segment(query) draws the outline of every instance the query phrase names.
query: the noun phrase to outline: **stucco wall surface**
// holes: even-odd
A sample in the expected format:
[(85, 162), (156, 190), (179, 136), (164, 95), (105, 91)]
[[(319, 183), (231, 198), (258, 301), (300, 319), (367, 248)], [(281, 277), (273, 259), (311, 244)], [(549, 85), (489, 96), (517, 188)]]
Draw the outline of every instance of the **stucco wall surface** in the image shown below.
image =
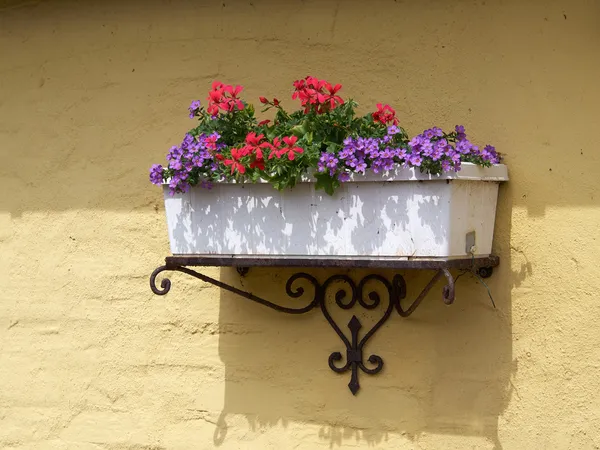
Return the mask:
[[(600, 117), (600, 3), (594, 0), (504, 1), (286, 1), (248, 0), (137, 2), (0, 1), (0, 447), (8, 449), (286, 449), (353, 448), (410, 449), (592, 449), (600, 447), (600, 307), (598, 287), (600, 260), (600, 158), (596, 139)], [(276, 96), (290, 105), (291, 81), (309, 74), (344, 84), (343, 97), (357, 99), (366, 113), (379, 101), (396, 106), (403, 125), (414, 134), (429, 126), (464, 124), (474, 141), (494, 143), (505, 155), (512, 179), (500, 191), (494, 248), (502, 263), (488, 282), (498, 309), (492, 308), (485, 288), (469, 275), (458, 280), (456, 303), (446, 308), (437, 289), (409, 320), (395, 316), (374, 337), (367, 350), (383, 356), (386, 366), (377, 377), (362, 376), (359, 396), (349, 395), (347, 375), (333, 374), (326, 364), (330, 352), (343, 350), (337, 337), (318, 312), (298, 317), (281, 315), (200, 282), (173, 274), (170, 294), (160, 298), (149, 292), (148, 276), (169, 252), (161, 192), (147, 181), (147, 172), (191, 126), (186, 109), (191, 99), (204, 99), (212, 79), (245, 85), (245, 99), (256, 101), (259, 95)], [(284, 303), (283, 285), (291, 270), (253, 270), (243, 281), (230, 269), (207, 269), (206, 273)], [(429, 280), (425, 275), (405, 274), (411, 297)], [(322, 280), (333, 273), (323, 270), (312, 272)]]

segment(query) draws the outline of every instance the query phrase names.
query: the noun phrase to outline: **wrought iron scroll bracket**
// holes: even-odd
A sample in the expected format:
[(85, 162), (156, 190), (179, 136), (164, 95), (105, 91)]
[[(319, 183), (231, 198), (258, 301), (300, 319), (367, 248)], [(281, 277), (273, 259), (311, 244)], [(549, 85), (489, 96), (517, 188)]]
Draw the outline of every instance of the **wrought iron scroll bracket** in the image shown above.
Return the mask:
[[(382, 369), (385, 361), (378, 355), (372, 354), (365, 360), (364, 351), (365, 345), (389, 318), (395, 310), (402, 317), (408, 317), (417, 309), (427, 295), (440, 279), (446, 278), (442, 293), (444, 304), (452, 304), (455, 297), (455, 280), (447, 267), (438, 268), (432, 278), (415, 299), (406, 308), (401, 303), (407, 296), (405, 279), (399, 274), (394, 275), (391, 280), (377, 274), (367, 275), (357, 283), (348, 275), (338, 274), (331, 276), (321, 283), (312, 275), (302, 272), (295, 273), (286, 281), (285, 292), (288, 297), (295, 299), (303, 297), (310, 298), (302, 285), (309, 285), (314, 294), (309, 303), (298, 307), (289, 307), (280, 305), (184, 266), (171, 263), (167, 260), (167, 264), (159, 267), (153, 271), (150, 277), (150, 288), (155, 295), (166, 295), (171, 289), (171, 279), (164, 277), (157, 286), (157, 276), (166, 271), (180, 272), (216, 286), (279, 312), (291, 314), (305, 314), (318, 307), (327, 321), (346, 347), (345, 358), (341, 351), (331, 353), (328, 360), (329, 367), (336, 373), (344, 373), (350, 370), (351, 376), (348, 387), (355, 396), (360, 388), (359, 379), (359, 372), (371, 375), (378, 374)], [(349, 310), (357, 305), (367, 310), (372, 310), (383, 304), (383, 314), (373, 326), (361, 335), (363, 325), (357, 316), (353, 315), (347, 325), (350, 335), (346, 335), (330, 313), (330, 307), (334, 305), (344, 310)], [(372, 287), (377, 283), (386, 290), (387, 303), (383, 303), (380, 294)], [(480, 266), (478, 273), (482, 277), (491, 275), (491, 267), (485, 269), (485, 273)], [(334, 301), (330, 301), (327, 294), (334, 285), (338, 287), (333, 297)], [(241, 276), (247, 274), (249, 268), (241, 266), (236, 269)]]

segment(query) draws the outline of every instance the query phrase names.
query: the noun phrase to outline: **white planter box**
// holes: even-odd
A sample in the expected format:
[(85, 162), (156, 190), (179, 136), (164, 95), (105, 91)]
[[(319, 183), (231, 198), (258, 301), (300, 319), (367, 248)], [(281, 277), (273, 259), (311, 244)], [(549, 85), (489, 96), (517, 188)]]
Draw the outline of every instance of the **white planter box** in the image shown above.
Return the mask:
[(461, 171), (432, 176), (410, 169), (399, 168), (391, 173), (360, 175), (345, 183), (331, 197), (322, 191), (315, 191), (314, 182), (302, 182), (292, 189), (280, 193), (267, 183), (248, 184), (224, 183), (215, 184), (211, 190), (195, 187), (185, 194), (168, 195), (168, 187), (164, 185), (165, 203), (171, 251), (174, 255), (189, 254), (208, 255), (366, 256), (411, 257), (440, 257), (455, 258), (468, 256), (466, 234), (475, 232), (475, 256), (485, 256), (491, 253), (499, 182), (508, 180), (506, 165), (497, 165), (489, 168), (463, 163)]

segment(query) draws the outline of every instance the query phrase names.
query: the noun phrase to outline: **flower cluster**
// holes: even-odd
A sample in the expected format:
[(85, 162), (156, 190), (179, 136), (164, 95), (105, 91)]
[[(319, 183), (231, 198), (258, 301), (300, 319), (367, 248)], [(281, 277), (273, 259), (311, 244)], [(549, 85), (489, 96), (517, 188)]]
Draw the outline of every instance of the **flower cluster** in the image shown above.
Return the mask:
[(320, 80), (311, 76), (309, 76), (304, 79), (298, 80), (293, 83), (295, 89), (291, 99), (300, 99), (301, 104), (306, 114), (313, 108), (318, 114), (322, 114), (332, 110), (337, 106), (345, 102), (337, 93), (343, 87), (339, 84), (333, 86), (325, 80)]
[(258, 135), (252, 131), (246, 136), (244, 145), (238, 148), (232, 148), (230, 151), (232, 157), (228, 158), (222, 154), (216, 154), (217, 160), (222, 161), (224, 165), (230, 168), (230, 176), (236, 173), (243, 174), (246, 172), (246, 168), (253, 169), (265, 170), (265, 159), (270, 160), (274, 158), (279, 159), (286, 155), (289, 161), (293, 161), (296, 155), (305, 152), (302, 148), (295, 145), (298, 138), (294, 136), (284, 136), (281, 140), (279, 137), (275, 137), (272, 142), (268, 142), (263, 134)]
[(417, 168), (423, 172), (438, 174), (444, 171), (459, 171), (463, 162), (487, 166), (500, 163), (501, 157), (490, 144), (481, 149), (469, 140), (462, 125), (447, 133), (437, 126), (428, 129), (410, 139), (399, 123), (395, 110), (388, 105), (378, 104), (375, 111), (358, 118), (356, 114), (356, 103), (351, 100), (345, 101), (337, 94), (343, 86), (310, 76), (293, 83), (292, 99), (299, 99), (303, 109), (290, 113), (286, 112), (277, 98), (259, 97), (260, 102), (268, 108), (276, 108), (274, 119), (258, 122), (254, 115), (254, 108), (238, 98), (244, 88), (215, 81), (208, 95), (208, 104), (205, 109), (197, 99), (189, 107), (189, 117), (198, 119), (198, 126), (187, 133), (181, 144), (172, 148), (168, 154), (166, 167), (154, 164), (150, 170), (150, 181), (158, 185), (168, 182), (171, 193), (188, 191), (194, 185), (208, 186), (212, 183), (232, 179), (255, 182), (262, 178), (278, 189), (292, 187), (310, 172), (315, 172), (316, 186), (331, 194), (340, 183), (351, 179), (352, 174), (365, 174), (368, 170), (377, 173), (393, 170), (397, 167)]
[(380, 138), (348, 137), (343, 141), (343, 147), (335, 159), (329, 152), (322, 152), (318, 168), (319, 173), (327, 170), (330, 176), (336, 176), (339, 181), (349, 181), (351, 172), (365, 174), (367, 169), (371, 169), (375, 173), (392, 170), (396, 164), (408, 164), (412, 157), (402, 145), (402, 140), (397, 138), (402, 132), (396, 125), (392, 125), (387, 128), (386, 135)]
[[(461, 162), (471, 162), (485, 166), (500, 163), (500, 157), (492, 146), (487, 145), (482, 152), (478, 146), (471, 143), (467, 138), (464, 126), (457, 125), (454, 131), (449, 133), (444, 133), (439, 127), (434, 127), (426, 130), (409, 141), (409, 145), (412, 153), (419, 155), (429, 168), (439, 165), (443, 171), (447, 171), (452, 170), (456, 171), (460, 170)], [(413, 164), (419, 166), (422, 164)]]
[(371, 169), (375, 173), (393, 170), (395, 166), (422, 168), (427, 167), (429, 172), (437, 173), (441, 171), (460, 171), (462, 162), (471, 162), (485, 166), (500, 163), (500, 157), (492, 146), (488, 145), (481, 151), (467, 139), (463, 125), (457, 125), (454, 132), (446, 133), (439, 127), (433, 127), (414, 137), (405, 146), (394, 137), (401, 131), (397, 126), (393, 125), (388, 127), (386, 135), (381, 138), (348, 137), (344, 141), (342, 150), (335, 155), (326, 151), (321, 154), (317, 168), (319, 172), (327, 172), (331, 177), (336, 176), (339, 181), (349, 181), (351, 173), (359, 173), (364, 174), (367, 169)]
[(193, 100), (189, 108), (189, 118), (192, 119), (200, 114), (201, 104), (202, 103), (198, 100)]
[(227, 85), (215, 80), (212, 85), (212, 88), (208, 95), (209, 104), (207, 110), (207, 112), (213, 116), (216, 116), (220, 110), (228, 112), (232, 112), (236, 110), (240, 110), (244, 109), (244, 104), (238, 97), (244, 87), (238, 85), (238, 86)]
[(398, 120), (396, 117), (396, 111), (388, 105), (383, 105), (379, 103), (375, 106), (377, 106), (377, 110), (372, 115), (374, 121), (385, 125), (389, 124), (398, 125)]
[[(167, 156), (168, 165), (166, 169), (159, 165), (153, 165), (150, 171), (150, 178), (151, 182), (157, 185), (161, 185), (165, 178), (165, 171), (168, 171), (169, 175), (168, 179), (171, 193), (180, 192), (187, 192), (193, 183), (194, 179), (190, 180), (190, 175), (195, 171), (213, 171), (218, 170), (214, 160), (224, 146), (218, 142), (220, 137), (218, 133), (213, 133), (210, 135), (203, 135), (194, 136), (188, 133), (180, 145), (172, 147)], [(198, 180), (206, 182), (203, 185), (208, 185), (205, 180)]]

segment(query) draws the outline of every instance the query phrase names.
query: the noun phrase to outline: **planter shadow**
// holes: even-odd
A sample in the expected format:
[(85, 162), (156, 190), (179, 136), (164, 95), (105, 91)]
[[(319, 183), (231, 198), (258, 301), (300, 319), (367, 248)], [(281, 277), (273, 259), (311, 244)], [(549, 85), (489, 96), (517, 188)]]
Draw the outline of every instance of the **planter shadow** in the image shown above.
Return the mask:
[[(525, 263), (518, 271), (511, 270), (510, 241), (512, 200), (509, 185), (501, 187), (496, 224), (495, 253), (501, 257), (501, 264), (487, 281), (498, 309), (492, 307), (486, 288), (470, 274), (463, 275), (456, 283), (456, 302), (448, 307), (440, 299), (443, 282), (439, 282), (412, 316), (403, 319), (396, 312), (365, 346), (365, 361), (371, 353), (381, 356), (386, 364), (378, 375), (359, 374), (361, 388), (355, 397), (349, 390), (350, 373), (336, 374), (328, 367), (327, 360), (331, 352), (340, 351), (345, 357), (345, 347), (318, 309), (297, 317), (279, 313), (221, 290), (219, 324), (239, 332), (219, 334), (219, 355), (225, 367), (224, 406), (214, 431), (214, 445), (221, 445), (228, 437), (228, 420), (237, 415), (245, 416), (251, 429), (258, 432), (268, 427), (289, 427), (296, 422), (304, 422), (314, 426), (314, 441), (329, 441), (333, 447), (348, 441), (364, 441), (373, 445), (399, 435), (415, 441), (422, 433), (475, 436), (493, 443), (496, 448), (502, 448), (498, 436), (498, 418), (504, 410), (513, 391), (511, 379), (517, 368), (512, 356), (511, 291), (531, 273), (531, 267)], [(220, 271), (221, 280), (285, 306), (305, 306), (312, 298), (312, 291), (299, 299), (289, 299), (285, 293), (285, 281), (298, 270), (310, 273), (322, 281), (335, 273), (346, 273), (357, 282), (367, 274), (378, 273), (390, 280), (395, 272), (387, 270), (374, 271), (360, 270), (253, 268), (242, 280), (234, 269), (224, 268)], [(333, 317), (349, 337), (347, 322), (354, 313), (363, 321), (363, 335), (382, 313), (382, 305), (369, 312), (357, 305), (348, 312), (331, 307)], [(409, 291), (405, 302), (413, 300), (434, 273), (430, 271), (403, 271)], [(337, 288), (328, 291), (330, 305)], [(383, 305), (387, 302), (386, 294), (380, 291)]]

